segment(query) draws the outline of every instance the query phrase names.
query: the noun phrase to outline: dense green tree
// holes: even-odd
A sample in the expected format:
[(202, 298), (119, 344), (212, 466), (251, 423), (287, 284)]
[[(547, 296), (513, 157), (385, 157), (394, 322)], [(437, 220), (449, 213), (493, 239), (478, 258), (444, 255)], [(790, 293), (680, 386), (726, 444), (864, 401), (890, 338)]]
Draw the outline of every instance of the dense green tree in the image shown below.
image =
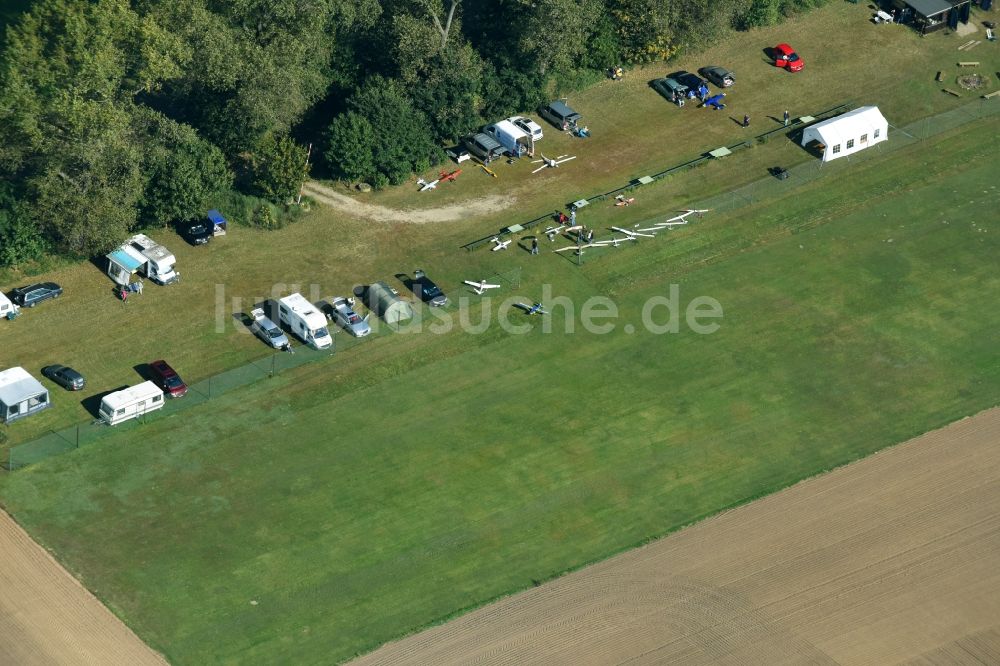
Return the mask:
[(10, 187), (1, 187), (0, 192), (0, 266), (16, 266), (39, 258), (46, 250), (48, 245), (41, 231), (26, 209), (26, 205), (15, 198)]
[(375, 130), (371, 147), (372, 160), (376, 171), (380, 173), (392, 184), (400, 184), (406, 180), (417, 164), (426, 164), (432, 157), (436, 162), (441, 150), (435, 147), (427, 118), (415, 108), (398, 81), (375, 75), (349, 101), (348, 107), (358, 114), (364, 116)]
[(269, 133), (260, 140), (253, 150), (251, 159), (254, 189), (262, 196), (277, 203), (285, 203), (297, 195), (305, 179), (307, 171), (307, 150), (286, 136), (279, 136)]
[(540, 74), (544, 75), (554, 72), (567, 72), (580, 67), (595, 25), (594, 18), (602, 15), (604, 8), (601, 0), (547, 0), (543, 2), (532, 0), (516, 0), (521, 9), (521, 15), (516, 19), (520, 28), (518, 46)]
[(482, 105), (481, 89), (483, 62), (468, 44), (457, 47), (453, 46), (428, 58), (419, 69), (417, 83), (411, 90), (411, 96), (416, 107), (424, 113), (431, 123), (431, 131), (437, 139), (454, 140), (483, 123), (479, 111)]
[(376, 171), (371, 149), (375, 142), (375, 131), (366, 117), (352, 110), (333, 119), (328, 131), (327, 149), (324, 154), (324, 158), (335, 177), (351, 180), (372, 180)]
[(142, 219), (144, 223), (162, 224), (193, 219), (202, 216), (211, 205), (211, 200), (214, 195), (232, 186), (233, 178), (221, 150), (199, 136), (193, 128), (176, 122), (150, 110), (143, 110), (135, 116), (145, 122), (144, 142), (146, 146), (143, 171), (149, 176), (142, 202)]

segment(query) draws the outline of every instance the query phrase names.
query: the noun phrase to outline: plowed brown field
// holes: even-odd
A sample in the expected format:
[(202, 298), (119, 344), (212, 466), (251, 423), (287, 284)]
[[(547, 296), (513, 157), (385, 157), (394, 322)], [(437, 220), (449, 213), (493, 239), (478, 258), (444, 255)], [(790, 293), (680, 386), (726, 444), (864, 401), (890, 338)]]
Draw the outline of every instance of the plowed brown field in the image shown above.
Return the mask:
[(5, 512), (0, 511), (0, 639), (0, 663), (27, 666), (35, 664), (161, 666), (166, 662), (148, 647), (37, 544)]
[(701, 523), (643, 547), (563, 577), (382, 648), (357, 660), (356, 664), (793, 664), (1000, 664), (1000, 408), (995, 408)]

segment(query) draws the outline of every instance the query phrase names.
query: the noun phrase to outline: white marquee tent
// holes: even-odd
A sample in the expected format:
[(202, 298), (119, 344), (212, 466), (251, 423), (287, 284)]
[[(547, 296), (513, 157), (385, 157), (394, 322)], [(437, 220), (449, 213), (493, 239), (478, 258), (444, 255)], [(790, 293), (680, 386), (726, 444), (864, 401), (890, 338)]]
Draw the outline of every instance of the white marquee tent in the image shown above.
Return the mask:
[(822, 158), (824, 162), (846, 156), (872, 146), (887, 139), (888, 123), (876, 106), (866, 106), (805, 128), (800, 145), (806, 146), (814, 141), (820, 144), (823, 153)]

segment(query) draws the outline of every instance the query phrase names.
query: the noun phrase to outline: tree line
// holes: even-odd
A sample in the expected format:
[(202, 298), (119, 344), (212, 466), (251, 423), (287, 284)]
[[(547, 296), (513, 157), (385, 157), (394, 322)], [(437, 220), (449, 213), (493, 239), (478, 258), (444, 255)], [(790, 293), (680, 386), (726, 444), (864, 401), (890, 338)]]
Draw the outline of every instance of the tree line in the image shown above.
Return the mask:
[(18, 265), (50, 252), (89, 257), (115, 247), (131, 230), (197, 219), (224, 200), (253, 220), (271, 220), (273, 204), (283, 205), (297, 193), (307, 171), (306, 145), (313, 145), (313, 161), (332, 177), (384, 186), (398, 183), (442, 160), (442, 146), (484, 123), (535, 107), (557, 92), (588, 83), (610, 66), (664, 60), (735, 30), (776, 23), (783, 17), (827, 0), (36, 0), (5, 28), (0, 51), (0, 265)]

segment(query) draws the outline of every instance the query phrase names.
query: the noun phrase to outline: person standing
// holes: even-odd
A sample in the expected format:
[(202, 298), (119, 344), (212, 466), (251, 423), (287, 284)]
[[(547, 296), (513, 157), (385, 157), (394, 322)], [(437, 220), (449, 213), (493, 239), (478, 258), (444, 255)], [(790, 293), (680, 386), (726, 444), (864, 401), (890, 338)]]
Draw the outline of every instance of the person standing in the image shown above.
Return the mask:
[(748, 114), (744, 114), (742, 125), (744, 128), (748, 128), (750, 124), (750, 117)]
[(538, 242), (537, 237), (533, 237), (531, 243), (531, 255), (538, 255), (539, 253)]
[(572, 210), (571, 208), (570, 219), (570, 226), (575, 226), (576, 224), (576, 211), (574, 207)]
[(789, 124), (790, 120), (790, 115), (788, 110), (785, 110), (783, 114), (783, 123), (786, 128)]

